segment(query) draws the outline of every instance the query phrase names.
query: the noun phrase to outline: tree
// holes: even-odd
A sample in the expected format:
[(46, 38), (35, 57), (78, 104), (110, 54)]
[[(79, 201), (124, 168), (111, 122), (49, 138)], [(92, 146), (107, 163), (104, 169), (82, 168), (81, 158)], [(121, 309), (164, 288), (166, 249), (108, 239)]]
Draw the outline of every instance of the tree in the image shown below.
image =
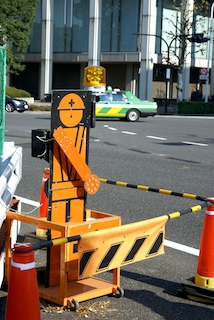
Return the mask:
[[(200, 35), (194, 36), (194, 35), (199, 27), (200, 21), (195, 19), (196, 13), (201, 13), (208, 17), (209, 2), (206, 0), (198, 1), (200, 0), (192, 0), (194, 1), (186, 0), (179, 1), (177, 0), (173, 0), (170, 6), (174, 13), (171, 16), (166, 18), (170, 26), (169, 31), (164, 31), (167, 36), (170, 46), (168, 46), (167, 55), (162, 59), (165, 59), (166, 63), (172, 65), (177, 71), (177, 100), (179, 101), (183, 100), (183, 77), (185, 64), (187, 57), (190, 53), (190, 51), (188, 48), (190, 42), (201, 43), (210, 40)], [(197, 50), (204, 51), (204, 47), (197, 46)], [(205, 31), (207, 32), (207, 28)], [(201, 32), (201, 26), (200, 29)]]
[(1, 0), (0, 11), (0, 45), (5, 46), (7, 54), (7, 72), (10, 73), (18, 74), (23, 71), (25, 66), (22, 63), (24, 59), (24, 55), (30, 42), (30, 35), (33, 22), (36, 14), (36, 10), (39, 0)]

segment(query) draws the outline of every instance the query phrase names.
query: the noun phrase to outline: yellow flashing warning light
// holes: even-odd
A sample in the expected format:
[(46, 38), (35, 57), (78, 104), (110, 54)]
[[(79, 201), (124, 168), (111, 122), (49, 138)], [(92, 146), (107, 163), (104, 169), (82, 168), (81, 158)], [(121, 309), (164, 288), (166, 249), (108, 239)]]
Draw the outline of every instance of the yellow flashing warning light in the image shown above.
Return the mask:
[(65, 95), (60, 102), (60, 103), (57, 109), (60, 110), (72, 110), (85, 109), (84, 103), (83, 102), (79, 95), (78, 95), (74, 93), (70, 93), (70, 94)]
[(84, 68), (84, 77), (83, 86), (93, 86), (91, 87), (98, 86), (106, 86), (106, 70), (104, 67), (100, 66), (89, 66)]

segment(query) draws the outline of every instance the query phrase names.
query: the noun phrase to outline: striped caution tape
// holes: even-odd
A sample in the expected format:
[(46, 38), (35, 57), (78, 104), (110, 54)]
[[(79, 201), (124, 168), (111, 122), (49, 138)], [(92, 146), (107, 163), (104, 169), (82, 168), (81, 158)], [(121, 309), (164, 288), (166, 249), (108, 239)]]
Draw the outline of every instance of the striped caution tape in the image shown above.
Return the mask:
[(181, 193), (170, 190), (164, 189), (159, 189), (148, 187), (150, 186), (136, 185), (124, 182), (118, 181), (114, 181), (102, 178), (99, 178), (100, 182), (103, 183), (114, 185), (122, 187), (126, 187), (140, 190), (147, 191), (169, 195), (186, 198), (194, 200), (207, 201), (207, 198), (193, 194), (187, 193)]
[(196, 212), (201, 210), (206, 207), (207, 207), (207, 203), (202, 203), (204, 204), (198, 205), (184, 209), (180, 211), (175, 212), (168, 214), (169, 219), (174, 219), (179, 217), (185, 214), (192, 212)]
[(81, 238), (81, 236), (79, 235), (75, 236), (67, 237), (56, 239), (51, 240), (47, 241), (44, 241), (40, 243), (36, 244), (33, 244), (33, 250), (36, 250), (53, 246), (60, 245), (70, 242), (79, 241)]

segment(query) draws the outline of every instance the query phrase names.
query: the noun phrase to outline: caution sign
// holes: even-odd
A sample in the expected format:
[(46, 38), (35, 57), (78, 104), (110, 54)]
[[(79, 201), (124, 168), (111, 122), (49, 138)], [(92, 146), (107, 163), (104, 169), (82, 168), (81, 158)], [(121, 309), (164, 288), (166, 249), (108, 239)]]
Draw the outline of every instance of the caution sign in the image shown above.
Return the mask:
[(163, 242), (165, 235), (165, 225), (168, 219), (168, 215), (155, 218), (122, 226), (102, 230), (84, 234), (81, 237), (78, 248), (79, 256), (79, 264), (78, 269), (79, 279), (117, 268), (123, 266), (145, 259), (163, 254), (164, 250)]

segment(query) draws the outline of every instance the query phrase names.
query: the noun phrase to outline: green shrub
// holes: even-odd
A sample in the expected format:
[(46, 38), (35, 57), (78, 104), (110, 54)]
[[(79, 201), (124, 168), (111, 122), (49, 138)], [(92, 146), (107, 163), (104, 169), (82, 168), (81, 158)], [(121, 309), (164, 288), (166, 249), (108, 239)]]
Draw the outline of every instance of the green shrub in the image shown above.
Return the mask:
[(31, 94), (28, 92), (24, 90), (15, 88), (16, 87), (12, 87), (6, 86), (6, 94), (12, 98), (16, 98), (14, 97), (20, 98), (27, 97), (31, 97)]
[(41, 105), (43, 106), (39, 105), (41, 106), (33, 105), (29, 105), (29, 110), (32, 111), (51, 111), (51, 106), (49, 105)]
[(206, 102), (191, 102), (181, 101), (183, 102), (178, 102), (178, 114), (214, 114), (214, 103), (212, 102), (204, 103)]

